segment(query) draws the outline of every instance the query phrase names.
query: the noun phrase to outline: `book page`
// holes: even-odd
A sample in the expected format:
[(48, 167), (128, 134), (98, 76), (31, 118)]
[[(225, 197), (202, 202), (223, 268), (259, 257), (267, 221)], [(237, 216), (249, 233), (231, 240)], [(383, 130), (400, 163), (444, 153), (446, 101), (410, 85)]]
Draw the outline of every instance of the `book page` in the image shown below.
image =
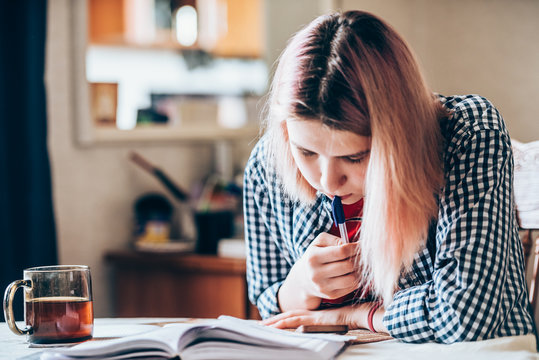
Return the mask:
[(346, 342), (354, 338), (346, 336), (330, 334), (313, 334), (297, 333), (276, 329), (258, 324), (258, 322), (228, 317), (222, 317), (217, 320), (210, 320), (201, 324), (170, 324), (156, 330), (123, 338), (103, 341), (90, 341), (80, 344), (68, 349), (55, 349), (44, 353), (41, 359), (50, 360), (73, 359), (91, 359), (104, 358), (116, 360), (137, 357), (168, 358), (180, 355), (182, 359), (250, 359), (263, 357), (269, 359), (277, 359), (283, 357), (298, 359), (331, 359), (344, 348)]
[[(212, 358), (211, 354), (219, 355), (219, 359), (248, 359), (259, 358), (264, 353), (264, 358), (273, 359), (278, 359), (286, 353), (290, 357), (296, 359), (331, 359), (345, 346), (346, 342), (354, 339), (354, 337), (331, 334), (314, 334), (296, 333), (264, 326), (255, 321), (238, 319), (233, 317), (221, 316), (217, 322), (195, 329), (184, 336), (178, 346), (183, 359), (197, 359)], [(205, 357), (199, 357), (203, 352)]]
[(71, 348), (51, 350), (43, 353), (42, 359), (49, 360), (65, 359), (72, 357), (84, 357), (88, 358), (95, 357), (105, 357), (109, 359), (118, 359), (129, 358), (127, 355), (142, 351), (146, 352), (152, 356), (156, 356), (171, 357), (177, 355), (177, 348), (178, 340), (182, 334), (194, 327), (199, 326), (194, 324), (176, 324), (176, 326), (163, 328), (137, 335), (116, 339), (101, 341), (89, 341), (75, 346)]
[(204, 341), (206, 342), (197, 343), (188, 347), (182, 351), (181, 355), (183, 360), (204, 360), (208, 359), (231, 360), (253, 360), (251, 359), (264, 360), (293, 359), (296, 360), (324, 360), (333, 359), (344, 347), (334, 342), (326, 343), (325, 347), (314, 343), (312, 348), (277, 347), (262, 346), (249, 343), (233, 343), (221, 341)]

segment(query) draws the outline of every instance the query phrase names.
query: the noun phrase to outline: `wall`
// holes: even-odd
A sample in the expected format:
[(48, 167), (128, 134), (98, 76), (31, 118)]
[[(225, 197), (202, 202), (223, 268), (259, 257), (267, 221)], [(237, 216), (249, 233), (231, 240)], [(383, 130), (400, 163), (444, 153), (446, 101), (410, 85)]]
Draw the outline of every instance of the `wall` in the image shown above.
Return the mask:
[(332, 0), (265, 0), (266, 24), (266, 61), (271, 66), (275, 65), (275, 62), (291, 36), (319, 15), (331, 10), (333, 6)]
[(539, 98), (539, 45), (539, 22), (537, 18), (539, 11), (539, 2), (532, 0), (454, 0), (450, 1), (438, 0), (343, 0), (336, 1), (337, 7), (344, 9), (361, 9), (373, 12), (392, 24), (405, 38), (415, 51), (424, 69), (427, 80), (434, 91), (447, 95), (477, 93), (490, 99), (503, 115), (511, 136), (516, 139), (525, 142), (539, 139), (539, 115), (537, 115), (536, 105)]

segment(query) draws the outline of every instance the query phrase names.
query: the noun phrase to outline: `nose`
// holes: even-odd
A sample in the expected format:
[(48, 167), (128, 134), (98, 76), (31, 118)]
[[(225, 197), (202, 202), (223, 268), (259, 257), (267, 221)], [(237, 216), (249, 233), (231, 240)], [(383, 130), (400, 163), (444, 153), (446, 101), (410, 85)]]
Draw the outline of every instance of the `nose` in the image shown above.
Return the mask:
[(321, 165), (321, 173), (320, 182), (323, 191), (329, 194), (338, 194), (340, 190), (347, 180), (347, 176), (339, 167), (335, 162), (330, 160), (331, 161), (323, 161)]

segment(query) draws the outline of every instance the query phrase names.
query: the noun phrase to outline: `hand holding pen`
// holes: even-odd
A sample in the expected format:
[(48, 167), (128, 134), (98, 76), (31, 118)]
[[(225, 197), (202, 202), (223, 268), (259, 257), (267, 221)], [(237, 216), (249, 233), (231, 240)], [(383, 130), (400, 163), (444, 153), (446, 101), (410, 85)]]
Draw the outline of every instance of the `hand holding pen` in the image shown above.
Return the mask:
[(341, 238), (346, 242), (344, 243), (349, 243), (348, 235), (345, 222), (345, 217), (343, 208), (341, 200), (339, 196), (334, 196), (332, 203), (332, 209), (333, 219), (336, 227), (339, 229)]
[(330, 299), (339, 299), (356, 290), (360, 279), (360, 274), (356, 266), (356, 258), (358, 251), (358, 243), (349, 243), (341, 199), (335, 195), (332, 205), (333, 220), (339, 229), (342, 240), (328, 232), (322, 232), (317, 235), (300, 258), (293, 266), (279, 290), (279, 303), (282, 311), (301, 309), (313, 310), (318, 309), (322, 301), (326, 302)]

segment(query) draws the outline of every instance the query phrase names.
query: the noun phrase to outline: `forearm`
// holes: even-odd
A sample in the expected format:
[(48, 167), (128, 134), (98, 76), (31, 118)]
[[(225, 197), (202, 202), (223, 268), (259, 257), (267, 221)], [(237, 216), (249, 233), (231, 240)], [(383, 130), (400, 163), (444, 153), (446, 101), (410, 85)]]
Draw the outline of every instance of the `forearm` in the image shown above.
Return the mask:
[(387, 329), (383, 323), (383, 319), (385, 314), (385, 310), (384, 307), (380, 307), (375, 313), (373, 317), (373, 327), (376, 332), (381, 333), (389, 333), (388, 329)]
[(350, 315), (346, 318), (348, 318), (347, 325), (352, 329), (367, 329), (373, 330), (378, 333), (389, 333), (383, 322), (385, 311), (383, 306), (378, 307), (375, 311), (372, 318), (372, 329), (369, 325), (369, 313), (371, 309), (377, 304), (375, 303), (364, 303), (357, 305), (350, 307)]

